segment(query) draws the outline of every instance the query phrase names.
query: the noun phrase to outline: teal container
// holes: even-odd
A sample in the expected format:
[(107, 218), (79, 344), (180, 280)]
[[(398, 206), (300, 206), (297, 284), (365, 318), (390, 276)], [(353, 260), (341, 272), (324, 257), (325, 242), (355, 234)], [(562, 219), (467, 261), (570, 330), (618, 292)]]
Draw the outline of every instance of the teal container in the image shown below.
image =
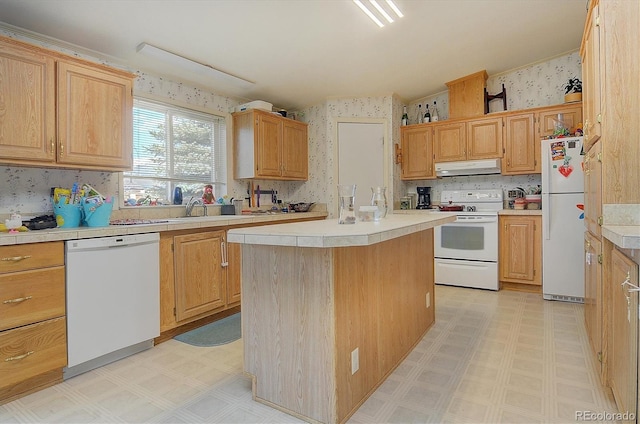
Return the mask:
[(59, 204), (53, 203), (53, 209), (58, 229), (59, 228), (75, 228), (80, 226), (82, 221), (82, 209), (80, 204), (66, 204), (66, 198), (62, 195), (59, 202)]
[(82, 204), (84, 215), (84, 224), (89, 227), (105, 227), (109, 225), (113, 206), (113, 203), (104, 202), (100, 204), (92, 203), (86, 203), (83, 198)]

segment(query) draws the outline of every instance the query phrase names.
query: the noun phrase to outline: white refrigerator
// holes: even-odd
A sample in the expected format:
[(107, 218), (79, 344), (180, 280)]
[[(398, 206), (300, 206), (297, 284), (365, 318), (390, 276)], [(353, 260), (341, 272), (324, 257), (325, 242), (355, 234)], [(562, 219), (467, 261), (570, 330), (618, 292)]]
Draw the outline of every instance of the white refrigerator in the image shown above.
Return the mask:
[(574, 302), (584, 302), (584, 261), (583, 254), (584, 214), (583, 137), (569, 137), (546, 140), (542, 140), (542, 220), (543, 230), (542, 239), (543, 259), (542, 286), (544, 299)]

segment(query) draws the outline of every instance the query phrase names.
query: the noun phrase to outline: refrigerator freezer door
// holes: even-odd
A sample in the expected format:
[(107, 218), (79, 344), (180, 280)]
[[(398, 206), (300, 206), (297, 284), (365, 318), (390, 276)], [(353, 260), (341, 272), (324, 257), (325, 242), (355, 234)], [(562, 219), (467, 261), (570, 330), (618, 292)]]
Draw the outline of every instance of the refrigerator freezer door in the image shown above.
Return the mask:
[(582, 302), (584, 298), (583, 234), (584, 230), (583, 217), (583, 208), (584, 197), (583, 193), (573, 193), (571, 194), (551, 194), (543, 197), (543, 273), (542, 278), (543, 298), (548, 299)]
[(582, 151), (583, 137), (559, 138), (558, 139), (542, 140), (542, 193), (580, 193), (584, 191), (583, 162), (584, 155)]

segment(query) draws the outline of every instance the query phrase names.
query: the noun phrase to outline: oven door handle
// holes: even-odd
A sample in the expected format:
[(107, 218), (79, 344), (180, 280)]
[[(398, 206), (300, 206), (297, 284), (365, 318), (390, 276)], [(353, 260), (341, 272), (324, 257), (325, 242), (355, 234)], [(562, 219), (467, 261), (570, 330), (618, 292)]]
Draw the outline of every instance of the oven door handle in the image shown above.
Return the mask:
[[(493, 216), (491, 217), (477, 217), (473, 216), (469, 217), (463, 216), (458, 216), (454, 224), (457, 223), (463, 224), (476, 223), (486, 223), (497, 222), (498, 218)], [(448, 225), (450, 224), (446, 224), (444, 225)]]

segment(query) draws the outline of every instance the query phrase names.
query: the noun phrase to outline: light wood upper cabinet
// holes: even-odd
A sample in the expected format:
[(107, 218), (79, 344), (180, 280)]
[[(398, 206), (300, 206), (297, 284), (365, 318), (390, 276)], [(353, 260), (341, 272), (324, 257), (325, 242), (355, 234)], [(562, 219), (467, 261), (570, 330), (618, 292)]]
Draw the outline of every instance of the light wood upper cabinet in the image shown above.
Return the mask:
[(0, 76), (8, 83), (0, 85), (0, 94), (6, 107), (0, 114), (0, 164), (117, 171), (132, 169), (132, 74), (44, 49), (9, 38), (0, 37)]
[(503, 142), (503, 121), (502, 117), (497, 117), (493, 118), (479, 119), (471, 121), (466, 124), (467, 130), (467, 153), (466, 160), (493, 158), (498, 158), (502, 156)]
[(284, 119), (283, 124), (282, 173), (283, 177), (299, 180), (307, 180), (308, 176), (308, 151), (307, 124), (289, 119)]
[(499, 220), (500, 231), (499, 238), (499, 280), (503, 282), (518, 283), (540, 286), (542, 282), (541, 277), (542, 250), (541, 245), (541, 216), (521, 215), (500, 215)]
[(459, 161), (466, 160), (466, 122), (445, 123), (435, 123), (434, 130), (434, 154), (436, 163), (440, 162)]
[(57, 100), (58, 122), (58, 144), (57, 159), (58, 163), (100, 169), (106, 167), (110, 169), (132, 169), (132, 116), (133, 104), (131, 79), (79, 64), (58, 61), (58, 93)]
[(234, 150), (235, 159), (234, 174), (234, 179), (254, 178), (280, 180), (308, 180), (308, 151), (307, 124), (285, 118), (275, 114), (259, 110), (249, 110), (233, 114)]
[(540, 148), (539, 140), (535, 136), (535, 118), (534, 113), (522, 113), (524, 114), (510, 115), (505, 117), (505, 131), (504, 158), (502, 166), (502, 175), (509, 175), (540, 173), (540, 162), (538, 159)]
[(557, 121), (561, 121), (568, 130), (575, 129), (577, 124), (582, 122), (582, 103), (576, 103), (572, 104), (569, 104), (547, 107), (537, 113), (538, 131), (538, 140), (554, 134), (556, 123)]
[(582, 58), (583, 101), (584, 121), (583, 125), (585, 138), (584, 145), (585, 150), (589, 150), (594, 143), (599, 139), (602, 133), (601, 121), (602, 117), (601, 112), (602, 103), (601, 98), (601, 82), (602, 74), (600, 65), (600, 25), (599, 6), (597, 0), (590, 0), (590, 8), (587, 17), (580, 53)]
[(638, 266), (625, 255), (616, 249), (612, 249), (611, 256), (610, 277), (607, 288), (610, 295), (610, 303), (608, 311), (610, 316), (608, 355), (607, 361), (609, 382), (619, 411), (631, 413), (635, 417), (637, 412), (638, 390), (638, 292), (630, 290), (638, 286)]
[(484, 115), (485, 108), (484, 97), (484, 91), (488, 76), (485, 70), (466, 76), (446, 83), (449, 91), (449, 119), (461, 118), (478, 117)]
[(401, 178), (404, 180), (411, 180), (432, 179), (436, 178), (434, 165), (433, 144), (433, 129), (429, 126), (412, 126), (410, 127), (401, 127), (401, 149), (402, 153), (401, 172), (402, 170)]
[(56, 125), (55, 104), (55, 60), (40, 51), (33, 51), (18, 45), (5, 43), (0, 37), (0, 78), (3, 82), (0, 87), (0, 160), (4, 162), (15, 160), (30, 160), (52, 164), (55, 160)]

